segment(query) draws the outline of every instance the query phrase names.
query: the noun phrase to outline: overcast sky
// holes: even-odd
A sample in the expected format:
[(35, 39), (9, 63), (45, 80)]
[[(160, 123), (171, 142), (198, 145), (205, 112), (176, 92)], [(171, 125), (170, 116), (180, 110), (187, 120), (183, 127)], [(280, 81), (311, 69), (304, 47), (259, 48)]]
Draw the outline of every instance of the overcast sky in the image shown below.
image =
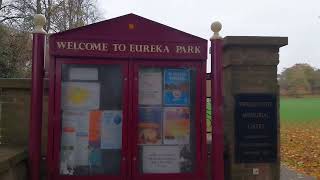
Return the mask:
[(285, 67), (289, 67), (297, 63), (307, 63), (317, 68), (320, 68), (320, 50), (319, 46), (320, 36), (320, 0), (221, 0), (219, 1), (213, 0), (121, 0), (98, 0), (99, 7), (105, 20), (126, 14), (133, 13), (175, 28), (195, 35), (207, 39), (211, 38), (212, 33), (209, 27), (213, 21), (220, 21), (223, 26), (221, 33), (222, 36), (285, 36), (289, 38), (289, 45), (280, 49), (280, 63), (278, 67), (278, 72), (281, 72)]

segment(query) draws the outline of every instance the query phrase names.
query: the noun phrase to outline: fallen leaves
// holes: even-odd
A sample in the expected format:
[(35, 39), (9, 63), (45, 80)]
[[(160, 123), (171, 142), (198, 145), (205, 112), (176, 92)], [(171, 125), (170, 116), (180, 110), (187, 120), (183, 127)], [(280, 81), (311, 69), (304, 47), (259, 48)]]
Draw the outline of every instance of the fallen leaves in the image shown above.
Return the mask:
[(301, 123), (297, 124), (293, 123), (289, 124), (290, 123), (281, 124), (281, 129), (280, 133), (281, 141), (281, 162), (288, 166), (289, 168), (297, 170), (298, 172), (317, 177), (320, 180), (320, 120), (318, 121), (311, 122), (305, 123)]

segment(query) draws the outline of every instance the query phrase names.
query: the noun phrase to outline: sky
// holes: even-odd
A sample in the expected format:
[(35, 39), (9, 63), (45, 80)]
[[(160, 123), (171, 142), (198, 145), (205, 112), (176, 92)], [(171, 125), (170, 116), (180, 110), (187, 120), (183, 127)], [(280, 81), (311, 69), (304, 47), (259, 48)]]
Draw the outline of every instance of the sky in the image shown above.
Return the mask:
[(280, 62), (278, 66), (278, 73), (282, 72), (284, 68), (290, 67), (297, 63), (307, 63), (320, 70), (320, 0), (222, 0), (218, 1), (214, 0), (116, 0), (98, 0), (98, 7), (104, 19), (108, 19), (131, 13), (133, 13), (183, 31), (209, 40), (213, 33), (210, 28), (211, 23), (219, 20), (222, 24), (222, 29), (220, 33), (223, 37), (228, 36), (277, 36), (288, 37), (289, 41), (287, 46), (280, 48)]

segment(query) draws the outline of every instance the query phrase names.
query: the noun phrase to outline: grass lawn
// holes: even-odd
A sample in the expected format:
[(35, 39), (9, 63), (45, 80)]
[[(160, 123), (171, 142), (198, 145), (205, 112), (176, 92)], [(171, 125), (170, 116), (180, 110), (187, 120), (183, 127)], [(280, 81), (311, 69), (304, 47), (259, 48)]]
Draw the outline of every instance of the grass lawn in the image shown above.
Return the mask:
[(307, 97), (303, 98), (280, 98), (280, 115), (281, 129), (280, 133), (281, 145), (281, 162), (294, 169), (306, 174), (314, 176), (320, 179), (320, 97)]
[(308, 97), (304, 98), (280, 98), (280, 118), (282, 123), (307, 123), (311, 121), (320, 121), (320, 97)]

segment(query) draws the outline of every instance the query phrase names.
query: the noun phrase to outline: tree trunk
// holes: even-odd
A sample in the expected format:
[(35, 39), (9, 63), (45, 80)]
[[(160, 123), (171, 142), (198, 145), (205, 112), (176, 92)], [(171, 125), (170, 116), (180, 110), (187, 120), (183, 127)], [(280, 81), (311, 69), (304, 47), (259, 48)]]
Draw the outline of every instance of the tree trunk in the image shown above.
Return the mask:
[(41, 14), (41, 1), (39, 0), (37, 0), (36, 5), (36, 14)]

